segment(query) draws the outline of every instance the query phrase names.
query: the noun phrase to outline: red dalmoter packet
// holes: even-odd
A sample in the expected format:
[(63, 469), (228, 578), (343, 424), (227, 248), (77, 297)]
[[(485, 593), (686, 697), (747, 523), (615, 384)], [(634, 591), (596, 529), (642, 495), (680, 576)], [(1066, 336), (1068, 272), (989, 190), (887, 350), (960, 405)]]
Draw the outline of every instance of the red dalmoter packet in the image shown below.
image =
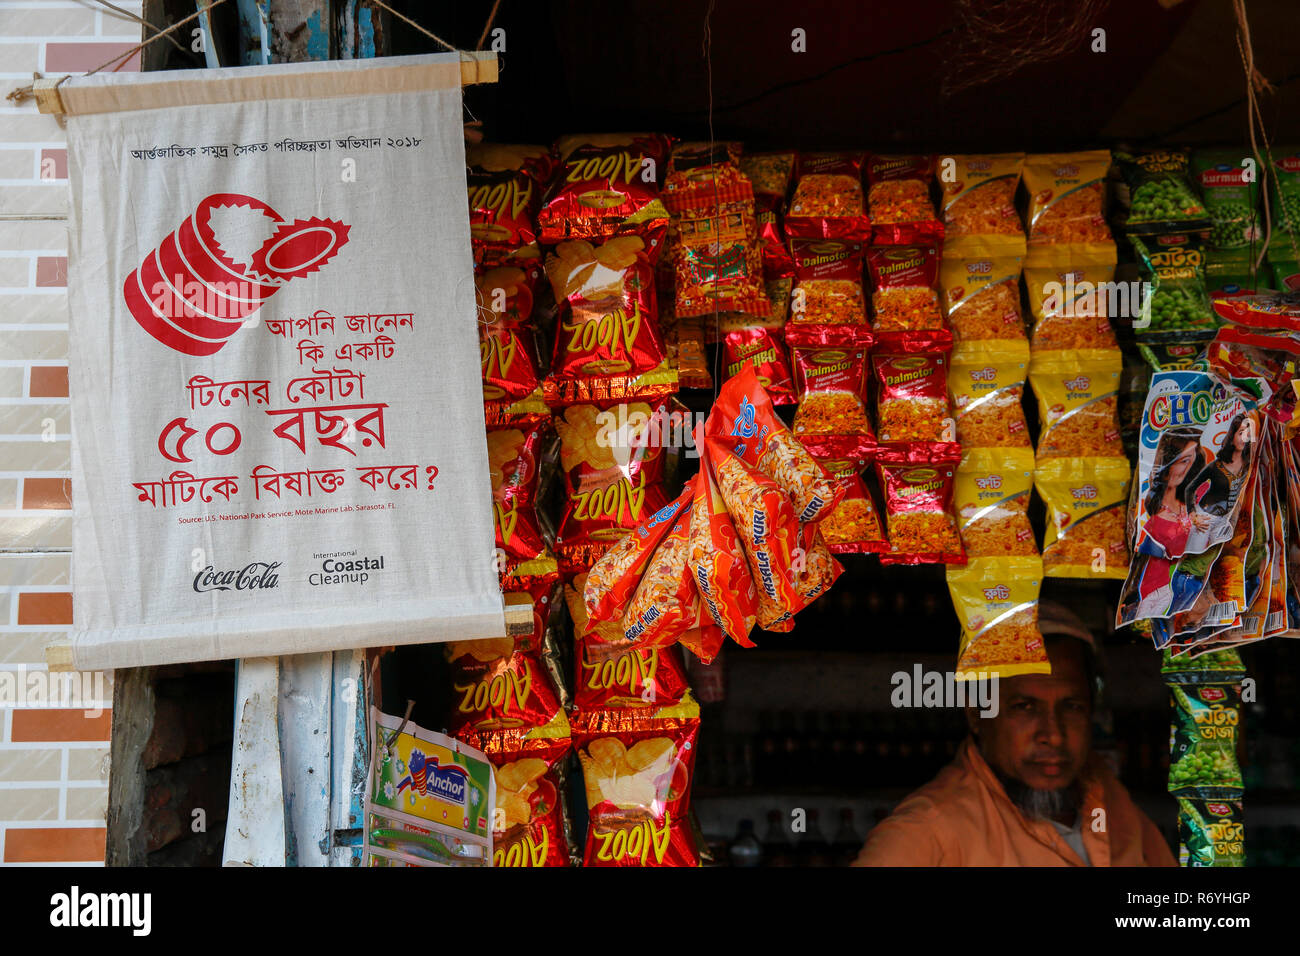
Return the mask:
[(791, 349), (799, 406), (794, 416), (793, 433), (802, 442), (815, 441), (836, 457), (853, 457), (870, 452), (876, 439), (867, 414), (868, 379), (870, 372), (868, 356), (873, 340), (872, 332), (866, 327), (809, 326), (802, 327), (791, 324), (787, 329), (787, 341)]
[(544, 262), (559, 310), (551, 369), (542, 386), (546, 403), (553, 407), (577, 403), (663, 398), (677, 391), (677, 374), (667, 365), (667, 351), (659, 326), (653, 260), (663, 234), (661, 228), (648, 235), (617, 236), (595, 246), (583, 239), (561, 242)]
[[(565, 503), (556, 538), (555, 552), (565, 579), (592, 567), (603, 554), (667, 504), (663, 484), (664, 472), (663, 449), (626, 432), (624, 425), (634, 429), (647, 426), (656, 410), (644, 402), (600, 408), (590, 405), (570, 406), (555, 416), (555, 427), (559, 434), (561, 466), (564, 474)], [(655, 407), (663, 414), (664, 405)]]
[(864, 244), (860, 241), (815, 239), (790, 241), (795, 280), (791, 295), (790, 322), (794, 325), (867, 325), (867, 310), (863, 279)]
[(493, 867), (561, 867), (570, 865), (569, 829), (564, 814), (564, 763), (573, 745), (569, 736), (527, 739), (514, 730), (498, 730), (467, 734), (461, 739), (485, 753), (493, 765), (496, 788), (496, 802), (493, 819)]
[(660, 185), (668, 159), (670, 139), (662, 134), (594, 134), (561, 137), (554, 146), (559, 169), (537, 218), (542, 243), (558, 243), (568, 239), (601, 239), (640, 232), (667, 221), (667, 211), (660, 199)]
[(467, 145), (466, 153), (470, 230), (475, 262), (490, 267), (525, 247), (536, 243), (538, 238), (535, 220), (543, 191), (554, 170), (554, 160), (545, 146), (490, 144)]
[(947, 376), (952, 339), (950, 333), (941, 331), (879, 334), (871, 359), (876, 379), (877, 439), (880, 445), (921, 442), (955, 442), (956, 427), (950, 411)]
[(877, 333), (919, 330), (939, 330), (947, 328), (938, 293), (939, 271), (939, 247), (932, 245), (913, 245), (909, 246), (876, 246), (867, 251), (867, 261), (872, 287), (873, 328)]
[(879, 553), (889, 549), (878, 510), (862, 477), (862, 472), (868, 463), (866, 456), (855, 458), (830, 458), (821, 453), (825, 450), (813, 443), (807, 449), (841, 489), (842, 495), (838, 503), (825, 514), (818, 527), (831, 553)]
[(793, 239), (841, 239), (867, 241), (871, 236), (871, 225), (861, 183), (863, 154), (858, 153), (800, 153), (796, 161), (795, 186), (785, 222), (787, 236)]
[(871, 154), (866, 159), (866, 174), (868, 210), (872, 225), (872, 242), (876, 245), (893, 245), (941, 241), (944, 233), (943, 225), (936, 213), (930, 192), (933, 179), (933, 157), (926, 155), (893, 155)]
[(689, 695), (683, 701), (652, 711), (622, 710), (577, 711), (574, 715), (573, 740), (583, 772), (589, 819), (583, 866), (699, 866), (699, 852), (688, 818), (690, 792), (699, 726), (699, 707)]
[(890, 549), (880, 555), (883, 564), (943, 563), (964, 565), (966, 561), (953, 499), (955, 471), (960, 460), (960, 446), (955, 443), (880, 446), (874, 458), (885, 500), (887, 533)]

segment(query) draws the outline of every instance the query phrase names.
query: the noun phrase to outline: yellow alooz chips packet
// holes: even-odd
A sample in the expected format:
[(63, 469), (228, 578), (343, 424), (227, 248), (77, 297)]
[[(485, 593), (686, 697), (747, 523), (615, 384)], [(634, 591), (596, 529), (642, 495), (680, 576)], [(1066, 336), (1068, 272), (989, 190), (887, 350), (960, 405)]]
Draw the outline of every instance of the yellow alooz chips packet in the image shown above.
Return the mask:
[(1035, 537), (1028, 518), (1028, 504), (1033, 483), (1034, 461), (1032, 450), (1026, 448), (965, 449), (957, 472), (954, 487), (954, 503), (959, 516), (961, 538), (969, 558), (1031, 556), (1038, 554)]
[(1038, 400), (1041, 429), (1037, 449), (1037, 459), (1095, 457), (1125, 458), (1120, 433), (1117, 401), (1119, 381), (1122, 370), (1122, 356), (1118, 350), (1096, 349), (1080, 349), (1071, 351), (1040, 352), (1033, 355), (1029, 371), (1030, 380)]
[(1121, 578), (1127, 577), (1129, 558), (1126, 542), (1125, 523), (1131, 474), (1128, 461), (1123, 458), (1078, 458), (1041, 461), (1035, 475), (1035, 484), (1048, 510), (1043, 553), (1044, 572), (1048, 577)]
[(947, 572), (948, 587), (962, 630), (961, 648), (955, 677), (959, 680), (979, 679), (994, 675), (1003, 678), (1030, 673), (1050, 673), (1050, 666), (1037, 621), (1038, 602), (1043, 568), (1039, 557), (995, 557), (971, 559), (964, 567), (948, 567)]

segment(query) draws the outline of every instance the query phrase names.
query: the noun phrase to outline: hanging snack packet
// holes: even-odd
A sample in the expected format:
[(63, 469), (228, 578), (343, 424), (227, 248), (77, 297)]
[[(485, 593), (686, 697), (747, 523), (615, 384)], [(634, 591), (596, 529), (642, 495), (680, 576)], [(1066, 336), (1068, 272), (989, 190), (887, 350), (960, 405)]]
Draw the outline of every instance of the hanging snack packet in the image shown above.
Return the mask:
[(513, 636), (514, 649), (541, 655), (545, 651), (544, 640), (553, 627), (560, 577), (557, 562), (549, 553), (539, 558), (526, 561), (506, 561), (499, 568), (499, 579), (503, 595), (519, 594), (526, 595), (532, 605), (533, 617), (532, 627), (529, 633)]
[(446, 647), (451, 672), (452, 702), (448, 725), (453, 735), (460, 737), (467, 733), (526, 727), (533, 731), (528, 737), (567, 736), (567, 723), (560, 691), (541, 655), (516, 649), (512, 638), (466, 642), (451, 642)]
[(1030, 358), (1029, 349), (1024, 341), (1004, 340), (958, 342), (951, 355), (951, 370), (948, 381), (956, 423), (956, 439), (965, 448), (1031, 448), (1030, 436), (1021, 402)]
[(1176, 343), (1139, 343), (1138, 351), (1153, 371), (1186, 370), (1194, 369), (1207, 371), (1209, 366), (1206, 359), (1204, 347), (1196, 344), (1185, 345)]
[(775, 412), (773, 405), (754, 370), (743, 370), (724, 384), (706, 423), (705, 432), (711, 437), (722, 438), (731, 453), (739, 456), (778, 484), (791, 500), (801, 524), (814, 522), (837, 501), (836, 486), (801, 443), (795, 439)]
[(679, 240), (675, 250), (676, 294), (676, 313), (679, 318), (725, 312), (739, 312), (762, 319), (771, 311), (763, 284), (762, 266), (752, 188), (738, 166), (739, 144), (695, 144), (678, 145), (673, 151), (662, 198), (673, 217)]
[(1014, 202), (1025, 159), (1024, 153), (939, 156), (937, 160), (945, 228), (944, 256), (961, 255), (970, 237), (985, 237), (984, 248), (994, 248), (1002, 255), (1021, 256), (1025, 255), (1025, 236)]
[(1050, 458), (1040, 462), (1034, 477), (1035, 485), (1046, 506), (1047, 522), (1043, 552), (1044, 574), (1055, 577), (1126, 578), (1129, 562), (1125, 531), (1126, 511), (1131, 473), (1127, 458)]
[(1105, 216), (1105, 181), (1112, 158), (1108, 149), (1084, 152), (1037, 154), (1027, 156), (1023, 174), (1028, 200), (1028, 240), (1031, 260), (1053, 261), (1058, 259), (1063, 248), (1115, 247)]
[(795, 283), (791, 294), (790, 321), (795, 324), (831, 325), (866, 325), (867, 317), (862, 277), (862, 242), (833, 240), (791, 240), (791, 247), (795, 270)]
[(1300, 148), (1293, 146), (1283, 146), (1271, 150), (1271, 156), (1266, 158), (1271, 164), (1268, 177), (1270, 190), (1270, 210), (1274, 230), (1294, 236), (1300, 236)]
[(1254, 161), (1248, 150), (1244, 149), (1196, 149), (1192, 155), (1192, 171), (1211, 221), (1210, 245), (1218, 250), (1247, 249), (1264, 237), (1256, 212), (1258, 193), (1254, 175), (1249, 172), (1248, 166), (1253, 167)]
[(793, 153), (744, 154), (740, 160), (740, 171), (750, 180), (754, 195), (755, 210), (764, 274), (768, 279), (792, 276), (794, 267), (786, 243), (784, 224), (787, 197), (794, 168), (795, 157)]
[(1179, 796), (1206, 799), (1229, 799), (1240, 796), (1243, 783), (1236, 756), (1241, 690), (1240, 679), (1225, 679), (1220, 675), (1191, 672), (1165, 676), (1170, 688), (1173, 714), (1169, 792)]
[(831, 553), (878, 553), (889, 549), (880, 517), (862, 476), (862, 470), (868, 465), (865, 457), (854, 459), (838, 459), (819, 457), (820, 449), (814, 443), (807, 448), (842, 490), (842, 496), (838, 504), (829, 510), (818, 526)]
[(949, 410), (947, 388), (948, 352), (951, 348), (951, 335), (945, 331), (906, 333), (881, 337), (871, 357), (877, 383), (877, 416), (879, 443), (942, 442), (955, 440), (955, 429)]
[(1020, 301), (1019, 277), (1021, 272), (1020, 257), (986, 254), (979, 241), (971, 240), (965, 244), (965, 251), (962, 255), (945, 257), (940, 264), (939, 276), (945, 312), (956, 341), (1025, 339), (1025, 333)]
[(667, 164), (670, 139), (660, 134), (597, 134), (560, 137), (554, 146), (559, 169), (537, 218), (542, 243), (558, 243), (570, 239), (602, 240), (617, 235), (640, 233), (661, 225), (669, 216), (659, 197), (661, 176)]
[(822, 446), (833, 447), (836, 456), (855, 454), (848, 449), (869, 450), (875, 443), (866, 410), (868, 350), (873, 338), (867, 327), (803, 327), (793, 324), (787, 328), (786, 340), (791, 349), (796, 385), (800, 403), (794, 417), (793, 432), (799, 440), (817, 439)]
[(575, 644), (575, 660), (576, 672), (574, 699), (575, 708), (580, 711), (660, 708), (681, 701), (689, 691), (686, 672), (680, 649), (673, 646), (662, 647), (654, 646), (622, 647), (591, 640), (578, 639)]
[(1140, 264), (1143, 280), (1151, 284), (1151, 294), (1144, 297), (1140, 313), (1133, 323), (1135, 334), (1141, 337), (1169, 334), (1181, 342), (1198, 335), (1208, 338), (1219, 324), (1206, 291), (1203, 253), (1198, 239), (1184, 233), (1165, 233), (1144, 239), (1134, 236), (1132, 242)]
[(1025, 284), (1034, 321), (1031, 347), (1034, 352), (1056, 350), (1118, 348), (1110, 317), (1131, 318), (1140, 313), (1141, 301), (1132, 283), (1114, 283), (1115, 259), (1113, 249), (1107, 254), (1074, 253), (1067, 263), (1051, 265), (1027, 265), (1024, 271)]
[(1040, 352), (1033, 355), (1028, 376), (1038, 400), (1041, 429), (1037, 450), (1037, 459), (1092, 457), (1124, 458), (1117, 413), (1117, 395), (1123, 357), (1116, 350), (1083, 349), (1075, 351)]
[(1178, 797), (1179, 865), (1185, 867), (1245, 867), (1243, 810), (1241, 800), (1205, 800)]
[(540, 557), (547, 552), (536, 509), (544, 441), (549, 431), (549, 423), (538, 423), (521, 428), (503, 427), (489, 427), (487, 438), (489, 472), (492, 484), (494, 522), (496, 530), (496, 546), (509, 561), (526, 561)]
[(647, 243), (639, 236), (618, 236), (596, 247), (585, 241), (562, 242), (546, 259), (546, 271), (560, 307), (551, 371), (543, 384), (547, 404), (553, 407), (576, 402), (663, 398), (676, 391), (676, 376), (668, 366), (666, 349), (659, 329), (653, 263), (660, 232)]
[(1129, 215), (1124, 227), (1129, 236), (1149, 236), (1174, 232), (1182, 234), (1210, 229), (1211, 221), (1205, 207), (1192, 187), (1189, 154), (1185, 151), (1160, 149), (1148, 151), (1116, 151), (1115, 156), (1130, 193)]
[(752, 368), (760, 385), (775, 405), (788, 405), (796, 402), (793, 380), (786, 351), (783, 330), (763, 327), (729, 331), (722, 341), (724, 374), (728, 380), (745, 368)]
[(470, 230), (476, 264), (491, 267), (524, 247), (538, 242), (535, 219), (540, 203), (542, 191), (552, 174), (554, 162), (545, 146), (481, 144), (466, 146), (467, 184), (470, 218)]
[[(758, 606), (758, 595), (738, 532), (714, 477), (709, 450), (701, 432), (695, 441), (700, 453), (700, 467), (691, 514), (691, 532), (688, 563), (702, 605), (716, 627), (726, 636), (745, 647), (754, 647), (748, 636), (755, 624)], [(729, 381), (724, 387), (724, 392), (732, 386)]]
[(879, 448), (875, 456), (879, 481), (884, 494), (886, 513), (886, 530), (890, 548), (880, 556), (883, 564), (958, 563), (965, 563), (953, 501), (954, 474), (960, 458), (959, 445), (945, 443), (928, 446), (917, 445)]
[(640, 581), (631, 600), (621, 609), (622, 639), (630, 643), (663, 646), (673, 644), (681, 634), (695, 625), (698, 615), (698, 599), (687, 564), (687, 557), (690, 540), (690, 522), (695, 491), (695, 478), (689, 481), (679, 501), (686, 498), (675, 519), (665, 523), (670, 525), (642, 572)]
[(539, 398), (541, 357), (531, 321), (535, 290), (542, 274), (541, 260), (514, 258), (506, 265), (480, 272), (476, 277), (479, 320), (478, 326), (485, 411), (488, 424), (503, 423), (511, 419), (517, 409), (511, 407), (537, 392)]
[(796, 158), (795, 187), (785, 222), (787, 236), (791, 239), (839, 239), (866, 242), (871, 238), (871, 226), (862, 190), (862, 155), (858, 153), (802, 153)]
[(939, 267), (938, 249), (934, 246), (876, 246), (868, 250), (867, 259), (872, 285), (873, 328), (876, 332), (945, 329), (937, 290)]
[(570, 865), (569, 828), (566, 823), (563, 805), (565, 763), (572, 746), (566, 726), (565, 736), (527, 739), (514, 729), (468, 733), (462, 739), (471, 746), (483, 751), (493, 764), (496, 787), (496, 801), (493, 819), (493, 865), (499, 867), (561, 867)]
[(699, 726), (699, 707), (688, 694), (681, 702), (653, 710), (602, 710), (574, 713), (573, 738), (584, 778), (589, 817), (583, 866), (699, 866), (699, 852), (687, 818)]
[[(621, 640), (619, 623), (617, 619), (591, 623), (587, 615), (584, 596), (586, 585), (590, 572), (585, 569), (564, 583), (563, 588), (564, 599), (573, 623), (573, 635), (576, 642), (590, 637), (595, 643), (620, 644)], [(626, 544), (630, 544), (628, 535), (615, 548), (620, 548)]]
[(1028, 505), (1033, 483), (1034, 460), (1031, 449), (964, 449), (954, 485), (954, 501), (961, 524), (961, 539), (969, 559), (991, 557), (1036, 556), (1038, 552), (1034, 534), (1028, 518)]
[(946, 573), (951, 598), (962, 628), (961, 648), (956, 671), (957, 680), (982, 679), (996, 674), (1000, 678), (1037, 673), (1050, 673), (1051, 669), (1037, 621), (1038, 605), (1042, 576), (1041, 560), (1037, 556), (975, 558), (964, 567), (949, 567)]
[(933, 157), (926, 155), (892, 155), (870, 154), (866, 162), (867, 199), (872, 227), (872, 243), (878, 245), (888, 245), (937, 242), (943, 239), (943, 225), (938, 219), (931, 199), (930, 188), (933, 177)]
[(554, 418), (561, 445), (561, 465), (565, 478), (566, 500), (554, 550), (566, 577), (588, 569), (631, 530), (660, 511), (667, 503), (662, 485), (664, 464), (662, 447), (651, 447), (640, 436), (654, 412), (648, 404), (614, 406), (603, 411), (591, 405), (570, 406)]

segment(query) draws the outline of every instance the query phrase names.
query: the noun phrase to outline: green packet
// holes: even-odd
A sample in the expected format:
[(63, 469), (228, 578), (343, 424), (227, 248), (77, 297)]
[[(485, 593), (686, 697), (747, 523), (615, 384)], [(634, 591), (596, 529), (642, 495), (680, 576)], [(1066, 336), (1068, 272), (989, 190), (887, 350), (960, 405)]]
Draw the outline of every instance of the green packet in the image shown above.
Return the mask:
[(1193, 370), (1208, 371), (1209, 367), (1204, 344), (1171, 342), (1165, 343), (1150, 343), (1144, 342), (1138, 344), (1137, 349), (1153, 371), (1184, 370)]
[[(1241, 685), (1235, 679), (1189, 683), (1169, 683), (1172, 700), (1172, 717), (1168, 789), (1171, 794), (1207, 799), (1228, 798), (1240, 795), (1244, 782), (1236, 758), (1236, 744), (1240, 710)], [(1174, 680), (1181, 680), (1183, 675), (1172, 675)]]
[(1251, 156), (1240, 149), (1198, 149), (1193, 152), (1191, 163), (1193, 177), (1200, 190), (1204, 205), (1211, 221), (1209, 245), (1217, 249), (1249, 248), (1252, 242), (1262, 239), (1262, 232), (1256, 211), (1258, 192), (1254, 177), (1247, 182), (1248, 168), (1241, 164)]
[(1272, 289), (1280, 291), (1294, 291), (1300, 288), (1300, 257), (1290, 242), (1294, 238), (1300, 243), (1300, 236), (1292, 237), (1283, 233), (1274, 236), (1267, 253), (1267, 265), (1271, 269)]
[(1300, 147), (1290, 146), (1271, 150), (1271, 167), (1269, 171), (1270, 214), (1273, 230), (1300, 236)]
[(1241, 800), (1204, 800), (1192, 798), (1178, 798), (1178, 826), (1180, 843), (1179, 864), (1186, 867), (1240, 867), (1245, 865), (1243, 810)]
[(1256, 273), (1255, 267), (1256, 253), (1249, 249), (1227, 250), (1209, 249), (1205, 255), (1205, 278), (1207, 290), (1212, 297), (1232, 297), (1274, 290), (1272, 266), (1267, 260)]
[(1145, 237), (1133, 236), (1132, 241), (1144, 283), (1149, 283), (1149, 294), (1144, 295), (1140, 313), (1133, 323), (1134, 335), (1140, 338), (1159, 336), (1168, 339), (1171, 333), (1199, 333), (1183, 340), (1212, 337), (1220, 323), (1213, 309), (1205, 284), (1205, 257), (1200, 239), (1188, 234), (1170, 233)]
[(1172, 232), (1199, 232), (1211, 229), (1211, 219), (1206, 207), (1194, 190), (1190, 176), (1190, 161), (1187, 151), (1174, 150), (1120, 151), (1113, 153), (1130, 191), (1129, 216), (1124, 229), (1130, 235), (1156, 235)]
[(1246, 669), (1238, 651), (1232, 647), (1204, 654), (1194, 658), (1187, 654), (1174, 655), (1168, 648), (1163, 652), (1161, 674), (1194, 675), (1245, 675)]

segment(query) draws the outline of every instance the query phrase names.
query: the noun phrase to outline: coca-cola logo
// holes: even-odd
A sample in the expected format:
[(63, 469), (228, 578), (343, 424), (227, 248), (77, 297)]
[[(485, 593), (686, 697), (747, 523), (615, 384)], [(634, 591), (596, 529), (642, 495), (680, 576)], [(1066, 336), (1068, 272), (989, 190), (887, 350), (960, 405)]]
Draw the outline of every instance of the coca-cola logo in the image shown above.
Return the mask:
[(241, 569), (217, 571), (211, 564), (196, 574), (193, 584), (194, 591), (201, 593), (213, 590), (248, 590), (274, 588), (278, 586), (277, 570), (281, 567), (282, 562), (252, 562)]

